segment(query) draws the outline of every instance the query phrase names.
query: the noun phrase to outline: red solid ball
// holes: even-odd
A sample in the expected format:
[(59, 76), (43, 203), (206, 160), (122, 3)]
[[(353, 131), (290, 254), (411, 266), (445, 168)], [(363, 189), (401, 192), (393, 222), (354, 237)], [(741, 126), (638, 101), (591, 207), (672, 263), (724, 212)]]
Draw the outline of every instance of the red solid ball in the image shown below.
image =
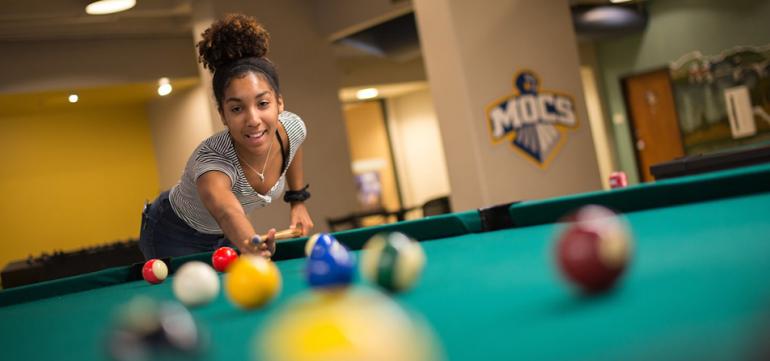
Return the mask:
[(156, 259), (149, 259), (144, 265), (142, 269), (142, 275), (145, 280), (151, 284), (157, 284), (163, 282), (166, 278), (168, 274), (168, 269), (166, 265), (163, 261)]
[(630, 234), (626, 225), (616, 213), (604, 207), (592, 205), (583, 207), (567, 218), (568, 224), (557, 240), (556, 251), (557, 261), (562, 272), (565, 277), (585, 292), (592, 293), (604, 291), (610, 288), (623, 273), (630, 258), (631, 250), (631, 243)]
[(220, 272), (225, 272), (227, 268), (232, 262), (238, 258), (238, 254), (233, 248), (227, 247), (221, 247), (215, 251), (212, 256), (212, 264), (215, 269)]

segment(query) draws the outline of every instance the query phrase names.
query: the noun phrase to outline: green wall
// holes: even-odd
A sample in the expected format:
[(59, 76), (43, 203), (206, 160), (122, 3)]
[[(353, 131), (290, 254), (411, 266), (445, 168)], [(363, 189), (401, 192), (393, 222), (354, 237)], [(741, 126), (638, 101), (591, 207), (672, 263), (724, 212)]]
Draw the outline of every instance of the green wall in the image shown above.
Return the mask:
[(648, 5), (650, 20), (644, 32), (617, 39), (601, 41), (596, 44), (597, 58), (606, 96), (607, 113), (612, 120), (619, 114), (625, 119), (621, 124), (613, 123), (613, 129), (616, 142), (617, 156), (620, 168), (626, 172), (630, 182), (637, 183), (639, 178), (634, 157), (633, 146), (620, 81), (622, 76), (663, 67), (685, 54), (696, 50), (706, 55), (713, 55), (738, 45), (763, 45), (770, 44), (770, 0), (649, 0)]

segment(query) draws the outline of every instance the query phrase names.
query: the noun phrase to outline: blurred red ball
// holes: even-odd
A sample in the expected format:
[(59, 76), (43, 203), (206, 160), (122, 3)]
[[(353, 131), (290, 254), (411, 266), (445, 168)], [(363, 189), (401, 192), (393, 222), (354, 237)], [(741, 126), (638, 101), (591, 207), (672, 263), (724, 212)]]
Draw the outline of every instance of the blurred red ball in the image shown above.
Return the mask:
[(630, 259), (632, 246), (629, 228), (618, 214), (607, 208), (595, 205), (590, 205), (581, 208), (565, 218), (567, 225), (558, 238), (556, 248), (557, 262), (563, 275), (571, 282), (587, 293), (597, 293), (611, 288), (624, 271)]

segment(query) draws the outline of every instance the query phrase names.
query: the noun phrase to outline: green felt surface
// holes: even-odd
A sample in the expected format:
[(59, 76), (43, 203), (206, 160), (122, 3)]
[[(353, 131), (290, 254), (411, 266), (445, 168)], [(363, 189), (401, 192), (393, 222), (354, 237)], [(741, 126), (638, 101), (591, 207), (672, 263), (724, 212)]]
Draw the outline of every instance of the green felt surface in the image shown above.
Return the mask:
[[(421, 238), (428, 264), (415, 289), (392, 298), (403, 308), (428, 323), (449, 360), (652, 360), (703, 360), (768, 359), (770, 332), (770, 185), (770, 164), (678, 179), (624, 189), (518, 203), (509, 208), (517, 228), (484, 232), (477, 212), (471, 211), (339, 233), (337, 238), (357, 250), (369, 236), (379, 231), (401, 230)], [(130, 268), (125, 267), (0, 292), (0, 360), (48, 360), (52, 359), (105, 360), (104, 341), (118, 307), (138, 295), (172, 301), (171, 279), (155, 287), (135, 278)], [(563, 225), (555, 223), (565, 211), (586, 203), (606, 204), (624, 211), (635, 239), (634, 254), (626, 274), (612, 291), (594, 298), (580, 295), (562, 280), (552, 258), (553, 240)], [(283, 276), (283, 291), (275, 301), (261, 310), (244, 312), (231, 305), (222, 293), (212, 304), (191, 310), (195, 318), (211, 334), (211, 346), (202, 359), (253, 359), (253, 340), (269, 318), (299, 295), (309, 292), (304, 279), (303, 239), (283, 243), (276, 262)], [(171, 260), (172, 271), (188, 260), (205, 260), (211, 255), (201, 254)], [(354, 287), (365, 287), (358, 278)]]
[(423, 244), (429, 259), (433, 261), (425, 274), (420, 288), (399, 298), (401, 302), (422, 312), (437, 331), (450, 358), (460, 360), (482, 359), (623, 360), (726, 360), (747, 359), (757, 348), (762, 336), (766, 342), (770, 334), (760, 326), (770, 321), (770, 288), (766, 279), (770, 272), (770, 194), (765, 194), (627, 214), (635, 239), (635, 253), (628, 272), (613, 292), (597, 297), (581, 296), (563, 282), (553, 262), (552, 241), (560, 225), (546, 225), (457, 237)]
[[(562, 225), (552, 224), (450, 237), (422, 243), (429, 262), (416, 288), (394, 299), (406, 309), (424, 318), (435, 332), (445, 354), (450, 360), (517, 359), (595, 360), (600, 359), (649, 360), (721, 360), (746, 359), (757, 349), (760, 338), (766, 336), (770, 296), (767, 277), (770, 272), (770, 193), (627, 213), (635, 240), (634, 258), (625, 277), (612, 292), (596, 297), (579, 296), (561, 280), (552, 260), (552, 239)], [(173, 299), (169, 280), (154, 287), (139, 280), (0, 308), (0, 347), (6, 360), (74, 359), (85, 360), (106, 359), (102, 344), (114, 309), (137, 294), (160, 299)], [(307, 289), (303, 277), (304, 259), (277, 261), (285, 283), (279, 299), (262, 310), (246, 312), (236, 309), (221, 294), (212, 304), (191, 311), (198, 321), (211, 333), (212, 345), (205, 357), (209, 359), (250, 359), (252, 340), (267, 316)]]

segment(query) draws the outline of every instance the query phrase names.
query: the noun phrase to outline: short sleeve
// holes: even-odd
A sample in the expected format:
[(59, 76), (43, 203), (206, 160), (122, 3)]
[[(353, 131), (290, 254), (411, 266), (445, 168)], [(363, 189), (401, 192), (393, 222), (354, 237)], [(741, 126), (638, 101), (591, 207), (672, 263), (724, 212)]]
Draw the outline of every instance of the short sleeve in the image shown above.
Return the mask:
[(282, 123), (288, 135), (290, 147), (289, 158), (289, 163), (290, 165), (297, 151), (306, 138), (307, 130), (306, 126), (303, 120), (297, 115), (288, 111), (284, 111), (279, 115), (281, 123)]
[(229, 159), (225, 155), (217, 153), (207, 147), (201, 147), (198, 151), (194, 159), (194, 164), (192, 168), (194, 181), (207, 172), (212, 171), (218, 171), (227, 175), (230, 179), (231, 185), (235, 185), (237, 177), (237, 171), (235, 167)]
[(290, 140), (296, 142), (297, 149), (305, 139), (307, 135), (307, 129), (304, 121), (297, 115), (289, 111), (285, 111), (280, 114), (280, 119), (285, 128)]

